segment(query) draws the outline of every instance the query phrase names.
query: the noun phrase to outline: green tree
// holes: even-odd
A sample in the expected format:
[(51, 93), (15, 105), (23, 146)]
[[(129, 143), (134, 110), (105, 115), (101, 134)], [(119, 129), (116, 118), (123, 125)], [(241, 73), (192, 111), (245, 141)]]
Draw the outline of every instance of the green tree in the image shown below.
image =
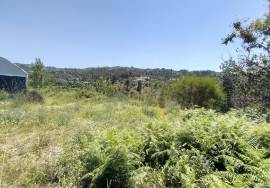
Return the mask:
[(36, 63), (32, 64), (32, 71), (33, 71), (31, 75), (30, 76), (31, 82), (30, 80), (31, 85), (35, 88), (39, 88), (43, 87), (43, 86), (45, 79), (45, 75), (46, 73), (43, 63), (40, 58), (36, 58), (35, 62)]
[(222, 90), (218, 82), (212, 78), (208, 77), (188, 76), (187, 76), (175, 81), (172, 85), (172, 97), (180, 104), (184, 107), (193, 107), (195, 106), (209, 108), (214, 108), (216, 109), (220, 107), (223, 102), (223, 99), (224, 95)]
[[(236, 59), (230, 59), (229, 61), (225, 61), (222, 66), (222, 81), (226, 95), (231, 97), (232, 105), (230, 106), (243, 107), (250, 105), (259, 105), (264, 108), (270, 105), (270, 6), (269, 11), (263, 18), (247, 23), (238, 21), (233, 24), (234, 31), (225, 38), (223, 42), (226, 45), (237, 40), (241, 42), (241, 50), (238, 50), (238, 55)], [(228, 89), (228, 80), (232, 84)]]

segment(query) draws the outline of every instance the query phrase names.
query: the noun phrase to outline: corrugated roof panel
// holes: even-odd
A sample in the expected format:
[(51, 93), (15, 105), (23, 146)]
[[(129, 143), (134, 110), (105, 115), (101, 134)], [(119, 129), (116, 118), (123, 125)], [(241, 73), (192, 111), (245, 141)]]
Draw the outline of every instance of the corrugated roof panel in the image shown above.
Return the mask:
[(22, 69), (20, 68), (16, 65), (7, 60), (7, 59), (0, 57), (0, 75), (9, 76), (10, 76), (27, 77), (27, 73)]

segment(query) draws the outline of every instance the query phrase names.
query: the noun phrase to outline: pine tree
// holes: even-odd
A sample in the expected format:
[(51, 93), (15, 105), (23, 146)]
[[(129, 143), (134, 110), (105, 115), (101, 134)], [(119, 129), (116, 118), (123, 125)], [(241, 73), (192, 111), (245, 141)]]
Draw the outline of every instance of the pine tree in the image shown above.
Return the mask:
[(43, 87), (44, 82), (45, 78), (45, 69), (43, 63), (40, 58), (36, 58), (35, 62), (32, 66), (32, 71), (33, 71), (30, 77), (31, 81), (31, 85), (35, 88), (39, 88)]

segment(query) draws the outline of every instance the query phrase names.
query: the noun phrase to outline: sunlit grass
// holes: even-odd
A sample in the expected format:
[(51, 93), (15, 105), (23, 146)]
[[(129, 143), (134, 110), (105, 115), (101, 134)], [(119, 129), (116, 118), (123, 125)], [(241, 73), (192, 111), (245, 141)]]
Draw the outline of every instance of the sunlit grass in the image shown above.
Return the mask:
[[(225, 186), (243, 186), (256, 184), (264, 186), (269, 182), (269, 171), (270, 167), (269, 158), (270, 126), (265, 122), (257, 122), (245, 117), (238, 117), (236, 111), (228, 114), (220, 114), (210, 110), (199, 109), (191, 110), (183, 110), (177, 106), (172, 106), (164, 108), (148, 105), (141, 101), (132, 99), (110, 98), (100, 95), (89, 98), (80, 98), (76, 90), (72, 91), (57, 89), (57, 90), (40, 90), (46, 101), (41, 104), (24, 102), (16, 103), (17, 99), (12, 98), (1, 100), (0, 119), (0, 187), (72, 187), (87, 184), (91, 180), (97, 183), (105, 177), (108, 170), (108, 165), (122, 165), (112, 159), (114, 155), (122, 157), (124, 167), (118, 168), (130, 171), (127, 182), (129, 186), (142, 187), (162, 187), (167, 186), (171, 187), (188, 185), (206, 187)], [(122, 173), (112, 166), (114, 173)]]

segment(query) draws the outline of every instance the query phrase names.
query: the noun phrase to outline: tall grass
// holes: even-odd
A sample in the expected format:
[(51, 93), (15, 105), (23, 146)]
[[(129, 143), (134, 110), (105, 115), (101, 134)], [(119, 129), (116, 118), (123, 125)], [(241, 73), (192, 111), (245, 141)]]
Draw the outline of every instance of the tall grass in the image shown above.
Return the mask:
[(243, 112), (235, 111), (225, 114), (220, 114), (211, 110), (200, 109), (192, 110), (183, 110), (176, 106), (159, 107), (134, 99), (109, 98), (92, 92), (88, 93), (75, 90), (70, 91), (57, 89), (57, 91), (43, 90), (38, 91), (45, 97), (44, 103), (25, 102), (19, 105), (14, 104), (15, 99), (4, 99), (0, 111), (0, 186), (5, 187), (267, 187), (270, 183), (270, 126), (262, 117), (243, 115)]

